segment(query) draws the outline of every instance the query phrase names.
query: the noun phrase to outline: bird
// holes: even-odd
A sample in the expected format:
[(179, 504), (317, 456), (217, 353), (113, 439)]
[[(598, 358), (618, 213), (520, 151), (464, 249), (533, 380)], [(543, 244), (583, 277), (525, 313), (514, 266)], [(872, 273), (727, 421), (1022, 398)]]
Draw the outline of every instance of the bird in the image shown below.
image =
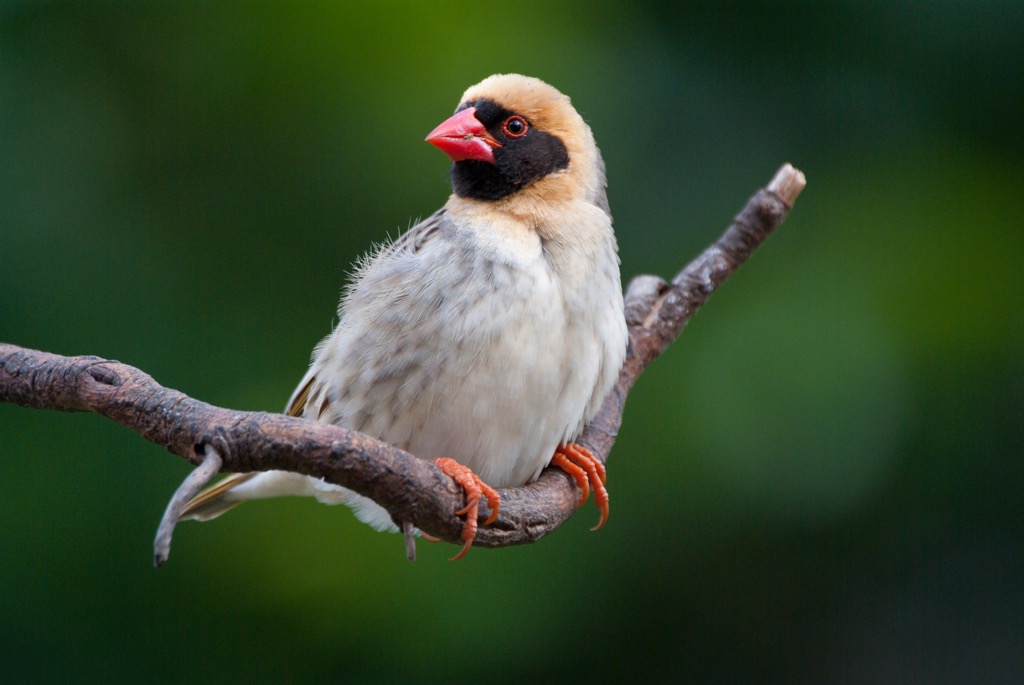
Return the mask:
[[(603, 526), (609, 514), (604, 467), (584, 446), (574, 443), (616, 381), (628, 347), (617, 247), (606, 191), (605, 166), (590, 128), (565, 95), (540, 79), (516, 74), (493, 74), (466, 90), (453, 115), (435, 128), (425, 139), (450, 157), (452, 193), (441, 209), (359, 261), (340, 302), (338, 325), (314, 350), (310, 367), (290, 398), (285, 412), (362, 432), (435, 463), (465, 491), (463, 547), (453, 560), (466, 555), (478, 531), (479, 503), (485, 498), (492, 512), (483, 525), (493, 523), (501, 507), (497, 488), (521, 486), (535, 480), (549, 463), (568, 472), (582, 492), (580, 507), (593, 487)], [(389, 513), (371, 499), (321, 479), (284, 471), (233, 474), (190, 500), (180, 519), (210, 520), (245, 500), (291, 495), (312, 496), (324, 504), (348, 504), (360, 520), (379, 530), (399, 530)]]

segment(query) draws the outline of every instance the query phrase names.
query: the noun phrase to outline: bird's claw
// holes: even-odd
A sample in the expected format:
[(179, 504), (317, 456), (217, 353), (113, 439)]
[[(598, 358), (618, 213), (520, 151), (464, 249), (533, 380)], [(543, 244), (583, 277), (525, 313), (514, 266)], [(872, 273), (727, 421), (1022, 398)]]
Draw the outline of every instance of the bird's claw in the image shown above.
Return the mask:
[(609, 496), (605, 487), (606, 477), (606, 471), (603, 463), (596, 459), (588, 449), (576, 443), (558, 445), (550, 463), (560, 468), (572, 477), (582, 492), (579, 507), (588, 499), (591, 487), (594, 491), (595, 502), (601, 513), (601, 517), (598, 523), (592, 530), (600, 529), (606, 522), (609, 514)]
[(490, 515), (482, 524), (488, 525), (494, 522), (497, 518), (500, 506), (500, 498), (497, 492), (481, 480), (472, 470), (450, 458), (440, 458), (433, 460), (439, 469), (454, 480), (465, 491), (467, 503), (465, 507), (456, 511), (456, 515), (466, 515), (466, 521), (461, 537), (465, 544), (460, 552), (449, 560), (454, 561), (460, 559), (467, 553), (472, 544), (478, 529), (478, 517), (479, 503), (482, 497), (486, 498), (491, 511)]

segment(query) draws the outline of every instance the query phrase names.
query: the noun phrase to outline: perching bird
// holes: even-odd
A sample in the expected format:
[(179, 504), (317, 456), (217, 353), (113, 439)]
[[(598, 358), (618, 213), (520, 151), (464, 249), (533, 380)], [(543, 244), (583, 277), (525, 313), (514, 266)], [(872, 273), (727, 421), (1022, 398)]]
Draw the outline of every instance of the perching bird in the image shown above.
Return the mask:
[[(512, 74), (491, 76), (466, 91), (455, 113), (425, 138), (452, 158), (452, 194), (443, 208), (361, 262), (341, 302), (339, 326), (316, 347), (311, 367), (291, 398), (286, 413), (327, 422), (374, 436), (437, 464), (466, 490), (464, 546), (455, 559), (465, 554), (476, 535), (479, 499), (487, 497), (495, 519), (500, 503), (492, 487), (520, 486), (535, 480), (546, 465), (555, 464), (570, 472), (585, 494), (592, 484), (603, 524), (608, 515), (603, 467), (584, 448), (573, 444), (615, 382), (625, 356), (627, 340), (616, 245), (606, 195), (604, 165), (590, 129), (565, 96), (539, 79)], [(282, 471), (234, 474), (193, 499), (181, 517), (207, 521), (244, 500), (290, 495), (313, 496), (325, 504), (349, 504), (361, 520), (380, 530), (397, 530), (387, 511), (369, 499), (320, 479)]]

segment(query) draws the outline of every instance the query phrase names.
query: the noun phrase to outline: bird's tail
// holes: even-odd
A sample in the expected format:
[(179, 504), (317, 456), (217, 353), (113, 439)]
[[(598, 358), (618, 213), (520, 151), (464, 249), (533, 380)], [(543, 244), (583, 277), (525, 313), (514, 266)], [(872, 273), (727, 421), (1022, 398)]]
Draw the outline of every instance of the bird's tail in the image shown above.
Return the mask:
[(200, 493), (186, 505), (179, 520), (193, 519), (205, 522), (217, 517), (246, 500), (272, 498), (286, 496), (302, 496), (313, 497), (322, 504), (331, 505), (344, 504), (352, 508), (359, 519), (378, 530), (398, 531), (388, 511), (371, 500), (343, 487), (328, 483), (320, 479), (285, 471), (268, 471), (233, 474)]
[(187, 503), (180, 516), (180, 520), (190, 520), (206, 521), (217, 517), (244, 501), (244, 500), (231, 491), (237, 486), (249, 480), (258, 474), (253, 473), (231, 474), (216, 484), (203, 491)]
[(194, 519), (200, 521), (206, 521), (217, 517), (246, 500), (288, 496), (315, 496), (316, 492), (309, 478), (299, 474), (281, 471), (269, 471), (232, 474), (200, 493), (186, 505), (179, 520)]

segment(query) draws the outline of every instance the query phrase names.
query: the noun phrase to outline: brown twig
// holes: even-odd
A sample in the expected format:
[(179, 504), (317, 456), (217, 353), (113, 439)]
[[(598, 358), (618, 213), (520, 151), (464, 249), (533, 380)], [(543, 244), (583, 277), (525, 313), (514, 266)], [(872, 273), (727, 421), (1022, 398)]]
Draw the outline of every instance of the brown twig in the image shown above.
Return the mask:
[[(396, 522), (407, 523), (458, 545), (464, 523), (452, 513), (462, 507), (463, 491), (431, 463), (365, 435), (323, 423), (271, 413), (236, 411), (215, 407), (162, 386), (140, 370), (121, 363), (88, 356), (65, 357), (0, 343), (0, 400), (34, 408), (68, 411), (90, 411), (106, 416), (199, 466), (214, 451), (223, 462), (223, 470), (235, 472), (287, 470), (323, 478), (369, 497), (386, 508)], [(777, 173), (768, 186), (754, 195), (722, 236), (682, 270), (669, 284), (653, 275), (636, 277), (626, 292), (626, 316), (629, 329), (629, 349), (618, 382), (578, 441), (604, 462), (617, 436), (627, 395), (643, 369), (668, 347), (713, 291), (732, 274), (785, 218), (805, 184), (803, 173), (786, 164)], [(547, 469), (534, 484), (501, 490), (501, 514), (494, 524), (481, 527), (473, 544), (490, 547), (530, 543), (551, 532), (576, 512), (579, 494), (572, 480), (558, 469)]]
[(167, 506), (157, 531), (154, 542), (154, 564), (158, 567), (165, 563), (169, 555), (171, 542), (174, 530), (186, 505), (221, 469), (223, 461), (213, 444), (205, 444), (203, 461), (184, 480), (175, 492)]

